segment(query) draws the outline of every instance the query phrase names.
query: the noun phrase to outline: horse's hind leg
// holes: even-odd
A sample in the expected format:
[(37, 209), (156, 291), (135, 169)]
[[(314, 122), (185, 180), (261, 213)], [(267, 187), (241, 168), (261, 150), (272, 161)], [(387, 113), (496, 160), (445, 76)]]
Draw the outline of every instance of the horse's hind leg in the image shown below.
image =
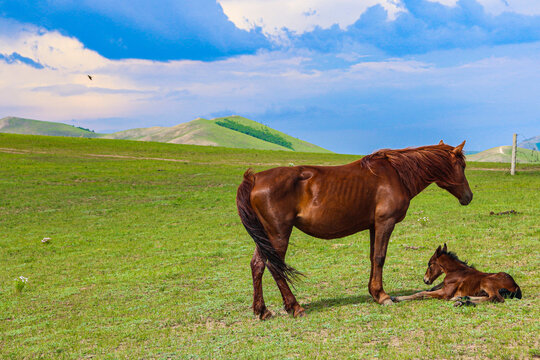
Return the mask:
[[(275, 272), (273, 272), (271, 267), (268, 267), (281, 293), (283, 300), (285, 309), (288, 313), (292, 313), (294, 317), (304, 316), (305, 312), (304, 308), (300, 306), (290, 288), (286, 280), (282, 276)], [(288, 245), (288, 236), (282, 237), (269, 236), (270, 241), (276, 250), (279, 256), (284, 260)]]
[(266, 308), (263, 296), (262, 281), (263, 274), (265, 269), (265, 264), (264, 260), (259, 253), (258, 248), (256, 248), (250, 264), (251, 266), (253, 282), (254, 293), (253, 298), (253, 311), (262, 321), (272, 316), (272, 313)]

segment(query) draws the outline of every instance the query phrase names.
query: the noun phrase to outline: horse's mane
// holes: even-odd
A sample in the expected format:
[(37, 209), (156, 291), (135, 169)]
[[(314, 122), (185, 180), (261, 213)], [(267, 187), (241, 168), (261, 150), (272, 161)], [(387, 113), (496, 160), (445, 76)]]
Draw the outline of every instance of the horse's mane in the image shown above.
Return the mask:
[[(450, 160), (451, 152), (454, 148), (445, 144), (425, 146), (415, 148), (395, 149), (385, 149), (379, 150), (361, 159), (360, 163), (365, 166), (373, 172), (375, 160), (386, 159), (397, 172), (410, 197), (417, 195), (423, 188), (426, 183), (430, 183), (439, 180), (443, 180), (450, 183), (453, 168)], [(465, 158), (462, 152), (455, 153), (456, 159), (465, 165)]]
[(471, 264), (469, 264), (465, 261), (460, 260), (457, 255), (453, 252), (446, 251), (442, 250), (441, 255), (445, 254), (447, 255), (452, 259), (460, 263), (461, 264), (474, 269), (475, 267)]

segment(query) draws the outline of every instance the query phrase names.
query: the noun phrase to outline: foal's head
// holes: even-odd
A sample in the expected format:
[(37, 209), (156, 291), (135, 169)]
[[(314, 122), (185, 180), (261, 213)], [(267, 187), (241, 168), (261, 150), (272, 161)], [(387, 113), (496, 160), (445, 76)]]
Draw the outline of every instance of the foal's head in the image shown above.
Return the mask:
[(428, 263), (428, 267), (425, 274), (424, 279), (424, 283), (431, 284), (443, 273), (443, 269), (440, 264), (439, 261), (440, 256), (447, 253), (447, 246), (445, 242), (443, 249), (440, 245), (436, 250), (434, 254), (433, 254)]
[[(463, 152), (463, 148), (465, 144), (465, 140), (462, 143), (449, 151), (451, 168), (449, 172), (445, 174), (444, 178), (437, 180), (436, 184), (440, 187), (446, 190), (456, 197), (462, 205), (467, 205), (472, 201), (473, 195), (465, 175), (465, 161)], [(441, 139), (439, 145), (444, 145)]]

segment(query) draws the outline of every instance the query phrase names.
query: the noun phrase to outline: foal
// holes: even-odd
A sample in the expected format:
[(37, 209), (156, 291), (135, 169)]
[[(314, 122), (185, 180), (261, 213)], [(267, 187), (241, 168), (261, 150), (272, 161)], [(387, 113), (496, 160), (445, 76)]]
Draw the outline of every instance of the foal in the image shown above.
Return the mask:
[(504, 302), (504, 297), (516, 298), (521, 299), (522, 293), (520, 288), (509, 274), (503, 272), (495, 273), (487, 273), (481, 272), (463, 262), (453, 253), (447, 251), (447, 246), (445, 243), (443, 249), (439, 246), (429, 261), (428, 268), (424, 277), (424, 283), (431, 284), (444, 272), (446, 276), (443, 283), (428, 291), (424, 291), (408, 296), (400, 296), (395, 298), (396, 301), (403, 301), (428, 298), (433, 298), (457, 301), (456, 305), (462, 305), (469, 302), (474, 304), (486, 301), (499, 302)]

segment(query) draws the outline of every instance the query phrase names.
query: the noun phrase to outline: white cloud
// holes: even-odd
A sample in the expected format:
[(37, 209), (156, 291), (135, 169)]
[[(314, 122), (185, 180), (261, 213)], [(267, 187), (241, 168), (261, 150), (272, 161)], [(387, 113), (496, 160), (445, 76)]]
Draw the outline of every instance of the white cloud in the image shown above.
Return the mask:
[[(237, 27), (248, 30), (256, 26), (261, 27), (266, 34), (276, 37), (278, 41), (285, 41), (282, 36), (282, 29), (286, 28), (299, 34), (313, 30), (315, 27), (328, 28), (336, 24), (343, 29), (357, 21), (367, 8), (378, 4), (387, 10), (389, 20), (393, 20), (400, 12), (406, 11), (404, 4), (401, 0), (335, 0), (331, 1), (325, 0), (218, 0), (227, 16)], [(490, 13), (496, 15), (506, 11), (529, 15), (540, 15), (540, 0), (476, 0)], [(455, 6), (458, 0), (428, 0), (433, 2), (437, 2), (447, 6)]]
[[(475, 0), (479, 3), (484, 7), (486, 11), (492, 14), (496, 15), (500, 14), (504, 12), (513, 12), (525, 15), (540, 15), (540, 1), (536, 0)], [(455, 6), (458, 0), (428, 0), (433, 2), (437, 2), (447, 6)]]
[(397, 0), (335, 0), (331, 1), (323, 0), (218, 0), (229, 19), (238, 27), (244, 29), (250, 29), (258, 25), (266, 33), (274, 35), (279, 33), (283, 27), (298, 33), (303, 33), (311, 30), (318, 26), (322, 28), (328, 28), (335, 24), (339, 25), (343, 29), (357, 21), (363, 12), (369, 7), (380, 4), (387, 10), (389, 19), (393, 19), (399, 11), (404, 11)]

